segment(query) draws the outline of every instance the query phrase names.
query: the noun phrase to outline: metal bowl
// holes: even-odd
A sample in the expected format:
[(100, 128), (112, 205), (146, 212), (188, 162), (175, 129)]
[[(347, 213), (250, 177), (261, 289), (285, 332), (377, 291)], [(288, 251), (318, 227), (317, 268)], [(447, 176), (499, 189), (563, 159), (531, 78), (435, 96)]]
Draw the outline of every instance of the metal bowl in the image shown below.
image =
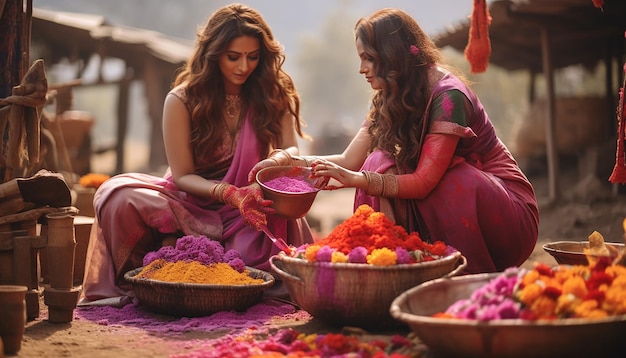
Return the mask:
[(403, 323), (392, 318), (389, 313), (390, 303), (402, 292), (423, 282), (445, 276), (453, 276), (465, 269), (467, 262), (460, 252), (456, 252), (441, 259), (413, 264), (402, 264), (387, 266), (375, 266), (366, 264), (318, 262), (312, 262), (302, 259), (290, 257), (281, 253), (270, 258), (270, 264), (278, 277), (282, 278), (292, 299), (300, 307), (310, 313), (313, 317), (333, 326), (352, 326), (378, 329), (405, 326)]
[[(543, 245), (543, 249), (552, 256), (558, 264), (575, 265), (588, 265), (588, 259), (584, 252), (584, 248), (589, 248), (589, 241), (557, 241), (555, 242), (547, 243)], [(624, 247), (626, 245), (619, 243), (611, 243), (605, 242), (609, 250), (612, 258), (615, 258)]]
[(436, 357), (479, 357), (483, 358), (496, 357), (603, 357), (622, 356), (626, 350), (626, 341), (623, 336), (626, 331), (626, 315), (616, 316), (604, 319), (563, 319), (548, 321), (526, 321), (517, 319), (482, 322), (471, 320), (440, 318), (432, 318), (433, 314), (444, 311), (453, 303), (461, 299), (469, 298), (474, 291), (496, 277), (500, 273), (488, 273), (438, 279), (424, 283), (401, 294), (391, 303), (390, 312), (393, 317), (408, 324), (412, 330)]
[[(266, 167), (259, 171), (256, 176), (256, 181), (260, 186), (265, 198), (273, 201), (272, 207), (275, 209), (275, 214), (284, 218), (291, 219), (295, 219), (300, 218), (306, 215), (310, 209), (318, 192), (322, 179), (311, 178), (311, 168), (306, 167), (282, 166)], [(312, 185), (315, 189), (308, 192), (291, 192), (278, 190), (274, 188), (268, 187), (265, 183), (277, 177), (289, 177), (298, 178), (306, 181)]]
[(250, 267), (245, 267), (250, 277), (264, 280), (260, 284), (240, 285), (204, 284), (177, 282), (169, 282), (136, 277), (144, 267), (140, 267), (124, 274), (125, 280), (131, 283), (138, 301), (152, 311), (179, 317), (191, 317), (206, 316), (221, 311), (244, 311), (249, 307), (259, 302), (267, 289), (274, 285), (275, 279), (270, 273)]

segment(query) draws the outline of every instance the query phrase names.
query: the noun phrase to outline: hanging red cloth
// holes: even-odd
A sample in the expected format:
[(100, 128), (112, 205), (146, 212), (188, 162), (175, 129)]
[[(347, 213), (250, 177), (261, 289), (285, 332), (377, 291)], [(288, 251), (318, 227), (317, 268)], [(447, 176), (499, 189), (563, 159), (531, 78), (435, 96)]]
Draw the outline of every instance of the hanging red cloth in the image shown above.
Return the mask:
[(612, 173), (608, 180), (612, 183), (617, 183), (626, 184), (626, 150), (625, 146), (626, 142), (626, 127), (624, 122), (625, 120), (626, 105), (624, 97), (625, 97), (626, 80), (626, 63), (624, 66), (624, 81), (619, 93), (619, 101), (617, 109), (618, 130), (617, 131), (617, 143), (616, 162)]
[(489, 57), (491, 53), (491, 47), (488, 30), (491, 20), (486, 0), (474, 0), (469, 32), (468, 43), (464, 51), (465, 57), (470, 63), (472, 73), (480, 73), (486, 71), (489, 61)]

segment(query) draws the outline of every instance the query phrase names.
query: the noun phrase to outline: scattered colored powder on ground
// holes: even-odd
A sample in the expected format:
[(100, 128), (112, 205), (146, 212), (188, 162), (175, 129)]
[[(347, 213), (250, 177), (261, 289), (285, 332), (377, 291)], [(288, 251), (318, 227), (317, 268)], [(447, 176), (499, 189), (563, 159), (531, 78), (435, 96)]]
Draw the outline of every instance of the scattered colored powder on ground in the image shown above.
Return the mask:
[(94, 321), (103, 326), (112, 325), (120, 325), (143, 329), (152, 333), (183, 333), (193, 331), (208, 332), (241, 329), (262, 326), (280, 319), (298, 319), (307, 320), (312, 317), (305, 311), (296, 311), (293, 305), (270, 299), (266, 299), (259, 303), (250, 307), (245, 312), (226, 311), (218, 312), (209, 316), (188, 318), (184, 317), (180, 318), (154, 313), (149, 311), (140, 305), (129, 304), (121, 308), (101, 306), (77, 307), (74, 313), (75, 319)]
[(280, 357), (341, 358), (404, 358), (421, 356), (420, 351), (424, 352), (424, 347), (410, 339), (401, 335), (393, 335), (384, 339), (378, 337), (338, 333), (304, 334), (294, 329), (288, 328), (269, 333), (249, 330), (238, 335), (227, 335), (218, 339), (208, 341), (199, 349), (188, 353), (173, 355), (174, 358), (220, 358), (243, 357), (253, 358), (269, 357), (276, 358)]
[(280, 191), (286, 192), (301, 193), (305, 193), (312, 192), (317, 190), (313, 185), (303, 178), (299, 177), (294, 177), (283, 176), (275, 178), (263, 183), (268, 187)]

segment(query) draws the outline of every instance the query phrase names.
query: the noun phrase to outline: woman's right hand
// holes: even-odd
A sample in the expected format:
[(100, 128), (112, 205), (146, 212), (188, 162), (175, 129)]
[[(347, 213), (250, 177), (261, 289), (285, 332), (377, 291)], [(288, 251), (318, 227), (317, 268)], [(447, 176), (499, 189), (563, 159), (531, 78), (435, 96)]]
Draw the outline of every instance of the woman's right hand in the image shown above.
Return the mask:
[(275, 210), (271, 206), (273, 202), (264, 198), (259, 185), (255, 183), (244, 187), (229, 186), (224, 193), (224, 202), (230, 205), (238, 208), (245, 223), (261, 231), (262, 226), (267, 225), (267, 215), (275, 213)]

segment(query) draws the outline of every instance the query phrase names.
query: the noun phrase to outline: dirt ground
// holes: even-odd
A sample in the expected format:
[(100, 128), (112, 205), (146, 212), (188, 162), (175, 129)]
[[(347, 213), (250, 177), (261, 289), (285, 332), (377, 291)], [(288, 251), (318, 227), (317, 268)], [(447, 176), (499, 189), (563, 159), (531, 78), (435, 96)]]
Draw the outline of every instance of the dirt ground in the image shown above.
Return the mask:
[[(148, 356), (153, 357), (170, 357), (183, 354), (190, 356), (210, 356), (200, 354), (191, 354), (209, 339), (224, 334), (224, 330), (217, 329), (211, 332), (203, 332), (191, 330), (182, 334), (155, 333), (147, 329), (131, 325), (106, 323), (80, 318), (66, 324), (55, 324), (47, 321), (47, 308), (42, 304), (40, 317), (27, 323), (21, 349), (16, 357), (113, 357), (124, 358)], [(562, 204), (555, 206), (542, 204), (540, 212), (540, 226), (539, 239), (534, 252), (524, 266), (531, 267), (533, 262), (557, 263), (541, 247), (546, 242), (562, 240), (586, 240), (588, 235), (595, 230), (603, 234), (607, 241), (622, 242), (624, 233), (622, 221), (626, 215), (626, 197), (604, 183), (600, 183), (596, 180), (590, 180), (578, 183), (570, 182), (565, 185), (566, 198)], [(306, 333), (337, 331), (306, 316), (289, 314), (282, 318), (278, 317), (272, 323), (273, 328), (291, 327)], [(547, 194), (545, 178), (531, 178), (541, 201)], [(324, 197), (321, 201), (332, 205), (332, 200)], [(397, 332), (405, 334), (410, 332), (400, 328)], [(364, 332), (375, 336), (377, 332)]]

